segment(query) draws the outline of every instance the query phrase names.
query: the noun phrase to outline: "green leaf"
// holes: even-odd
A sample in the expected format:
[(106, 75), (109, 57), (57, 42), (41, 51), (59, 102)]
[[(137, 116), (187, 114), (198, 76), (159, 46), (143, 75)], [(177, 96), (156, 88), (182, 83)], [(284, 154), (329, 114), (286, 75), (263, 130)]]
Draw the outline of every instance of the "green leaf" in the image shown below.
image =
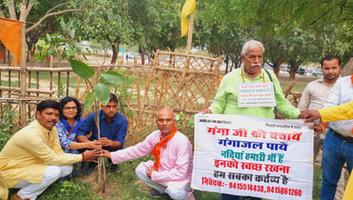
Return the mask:
[(88, 79), (92, 77), (95, 73), (95, 71), (89, 66), (83, 62), (78, 60), (70, 60), (70, 64), (72, 68), (74, 73), (75, 73), (79, 76), (84, 79)]
[(180, 115), (178, 113), (175, 117), (176, 121), (180, 121), (181, 119)]
[(101, 83), (99, 83), (94, 86), (94, 93), (95, 95), (101, 103), (105, 105), (109, 103), (110, 94), (109, 87)]
[(125, 81), (125, 77), (122, 75), (116, 72), (112, 71), (108, 71), (101, 74), (101, 76), (109, 83), (113, 85), (119, 86), (118, 85), (123, 83)]
[(89, 92), (86, 97), (84, 103), (84, 109), (87, 110), (93, 105), (94, 101), (96, 98), (96, 96), (91, 92)]
[(40, 62), (44, 61), (44, 60), (46, 56), (43, 54), (42, 55), (39, 51), (39, 53), (35, 53), (35, 60), (38, 61), (42, 61)]
[(38, 47), (41, 48), (45, 46), (46, 44), (46, 43), (43, 39), (39, 39), (37, 43), (36, 44), (37, 49)]

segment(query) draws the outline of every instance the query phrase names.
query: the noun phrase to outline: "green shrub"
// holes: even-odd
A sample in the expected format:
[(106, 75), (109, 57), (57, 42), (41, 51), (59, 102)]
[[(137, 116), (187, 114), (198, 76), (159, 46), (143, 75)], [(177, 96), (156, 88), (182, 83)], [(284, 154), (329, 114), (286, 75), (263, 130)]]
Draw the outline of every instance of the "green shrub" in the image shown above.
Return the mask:
[(1, 108), (3, 109), (1, 114), (2, 114), (0, 118), (1, 118), (0, 123), (0, 150), (4, 147), (6, 143), (10, 138), (12, 132), (13, 126), (13, 121), (15, 117), (15, 111), (14, 113), (11, 109), (11, 105), (6, 105)]

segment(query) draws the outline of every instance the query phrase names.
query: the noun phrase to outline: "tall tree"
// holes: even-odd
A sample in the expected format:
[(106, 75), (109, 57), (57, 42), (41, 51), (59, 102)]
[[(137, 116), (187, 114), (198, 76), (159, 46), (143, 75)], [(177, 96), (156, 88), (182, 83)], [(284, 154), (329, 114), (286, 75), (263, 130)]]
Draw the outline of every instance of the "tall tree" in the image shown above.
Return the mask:
[(133, 26), (135, 31), (133, 35), (134, 40), (134, 44), (138, 45), (139, 51), (142, 55), (145, 53), (151, 54), (153, 50), (160, 49), (169, 49), (173, 51), (178, 47), (182, 46), (184, 39), (180, 37), (180, 25), (179, 14), (181, 5), (179, 1), (171, 0), (166, 0), (162, 1), (158, 0), (147, 0), (143, 1), (137, 0), (131, 0), (128, 2), (129, 8), (129, 15), (133, 21)]
[[(35, 0), (23, 0), (19, 1), (11, 0), (7, 0), (7, 10), (1, 12), (8, 18), (25, 22), (23, 27), (24, 31), (23, 31), (21, 40), (22, 46), (22, 60), (21, 65), (24, 65), (26, 62), (25, 57), (26, 51), (25, 53), (26, 45), (26, 34), (36, 29), (43, 24), (44, 21), (51, 17), (80, 10), (75, 8), (70, 7), (70, 2), (62, 0), (56, 0), (48, 2), (42, 2)], [(31, 15), (30, 13), (35, 13)]]
[(234, 67), (239, 67), (241, 63), (240, 54), (242, 45), (247, 39), (251, 37), (251, 33), (252, 27), (244, 28), (240, 26), (238, 13), (242, 4), (237, 1), (225, 0), (206, 0), (198, 2), (198, 9), (196, 21), (195, 36), (196, 45), (207, 48), (211, 54), (224, 57), (226, 65), (226, 73)]
[(84, 1), (77, 1), (78, 6), (82, 7), (82, 12), (79, 13), (71, 18), (77, 26), (77, 32), (82, 38), (87, 40), (94, 39), (101, 42), (108, 42), (112, 49), (113, 54), (111, 61), (112, 64), (116, 63), (117, 58), (119, 50), (119, 46), (124, 43), (130, 43), (132, 35), (134, 31), (131, 20), (128, 14), (128, 0), (86, 0)]

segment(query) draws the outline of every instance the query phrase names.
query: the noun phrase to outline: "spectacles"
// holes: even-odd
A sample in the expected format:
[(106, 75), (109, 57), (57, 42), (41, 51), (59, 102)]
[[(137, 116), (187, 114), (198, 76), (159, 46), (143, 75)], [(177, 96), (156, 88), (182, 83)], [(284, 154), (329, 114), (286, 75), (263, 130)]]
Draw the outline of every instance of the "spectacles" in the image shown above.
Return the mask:
[(67, 110), (77, 110), (77, 107), (65, 107), (62, 109)]

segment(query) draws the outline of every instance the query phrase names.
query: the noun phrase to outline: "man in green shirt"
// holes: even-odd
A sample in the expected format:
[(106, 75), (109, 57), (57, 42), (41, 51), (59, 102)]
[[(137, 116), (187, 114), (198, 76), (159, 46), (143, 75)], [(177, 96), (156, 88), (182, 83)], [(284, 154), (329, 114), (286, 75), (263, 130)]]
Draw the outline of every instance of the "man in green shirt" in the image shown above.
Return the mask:
[[(268, 71), (262, 68), (263, 64), (264, 47), (261, 42), (254, 40), (250, 40), (245, 43), (241, 52), (242, 66), (225, 75), (222, 80), (215, 97), (207, 112), (214, 114), (232, 114), (254, 116), (269, 118), (274, 118), (274, 110), (275, 108), (287, 118), (297, 118), (301, 112), (296, 108), (285, 98), (278, 79), (272, 71)], [(222, 200), (237, 200), (241, 197), (226, 194), (222, 194)], [(251, 197), (250, 199), (255, 200), (260, 198)]]
[[(250, 40), (244, 44), (241, 55), (243, 65), (240, 67), (225, 75), (222, 80), (215, 97), (209, 109), (212, 114), (231, 114), (246, 115), (270, 118), (274, 118), (274, 107), (276, 106), (277, 110), (288, 118), (297, 118), (300, 113), (300, 111), (290, 104), (290, 102), (285, 98), (278, 79), (272, 71), (268, 71), (262, 68), (263, 62), (264, 47), (261, 42), (254, 40)], [(272, 83), (273, 83), (275, 102), (275, 106), (268, 107), (262, 106), (255, 107), (253, 104), (251, 107), (239, 107), (239, 97), (238, 93), (240, 84), (241, 85), (256, 83)]]

